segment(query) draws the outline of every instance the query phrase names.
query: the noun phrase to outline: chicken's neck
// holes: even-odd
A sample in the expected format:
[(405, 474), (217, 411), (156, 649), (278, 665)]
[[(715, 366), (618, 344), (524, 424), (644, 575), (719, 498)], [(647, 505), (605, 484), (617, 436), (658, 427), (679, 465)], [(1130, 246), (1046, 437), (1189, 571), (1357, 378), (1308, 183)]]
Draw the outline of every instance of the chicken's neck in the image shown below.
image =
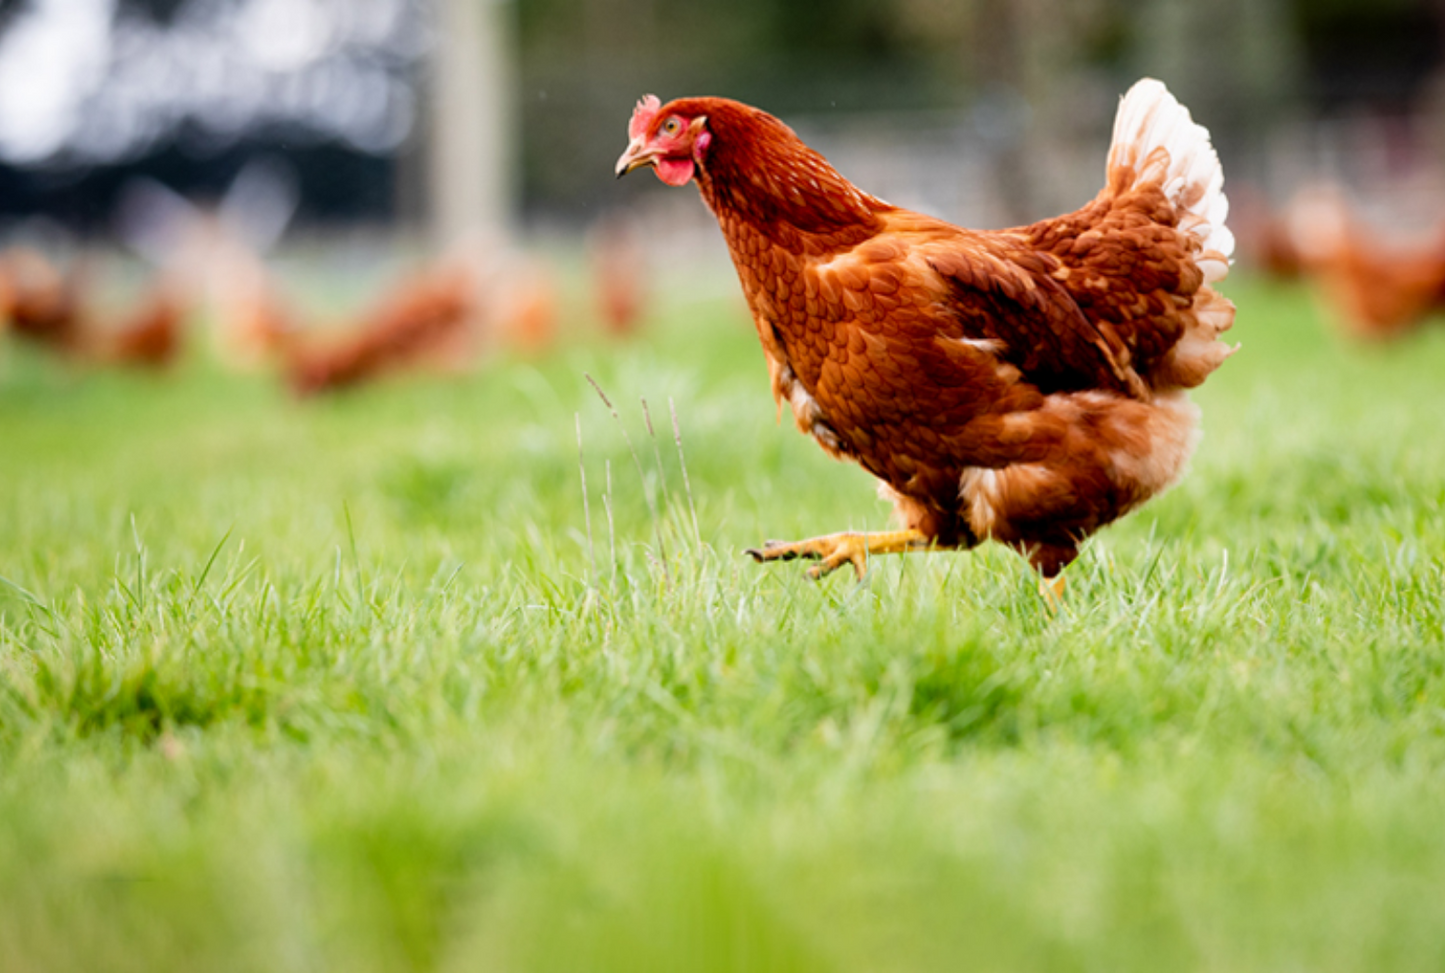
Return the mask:
[(736, 248), (760, 234), (772, 244), (795, 254), (825, 254), (851, 248), (874, 235), (883, 227), (879, 214), (891, 206), (859, 190), (811, 150), (786, 157), (761, 160), (720, 156), (698, 172), (697, 181), (703, 200), (717, 217), (736, 258)]

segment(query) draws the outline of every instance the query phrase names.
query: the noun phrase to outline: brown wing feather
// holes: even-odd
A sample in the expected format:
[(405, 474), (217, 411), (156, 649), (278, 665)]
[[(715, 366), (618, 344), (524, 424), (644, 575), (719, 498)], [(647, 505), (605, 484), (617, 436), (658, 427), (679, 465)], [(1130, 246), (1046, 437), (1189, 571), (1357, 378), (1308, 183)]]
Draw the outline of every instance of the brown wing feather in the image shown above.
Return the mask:
[(1190, 311), (1204, 276), (1187, 248), (1187, 239), (1176, 230), (1177, 216), (1158, 186), (1150, 186), (1111, 198), (1104, 195), (1078, 211), (1032, 225), (1019, 231), (1039, 254), (1064, 268), (1054, 276), (1083, 314), (1098, 327), (1110, 331), (1127, 348), (1132, 368), (1147, 379), (1154, 364), (1164, 358), (1187, 330)]
[(929, 265), (950, 284), (949, 310), (961, 320), (966, 338), (1000, 342), (999, 357), (1018, 368), (1026, 379), (1046, 392), (1102, 387), (1144, 399), (1148, 390), (1131, 364), (1131, 350), (1108, 320), (1088, 316), (1060, 279), (1069, 273), (1057, 257), (1031, 249), (1027, 241), (1002, 234), (973, 234), (952, 245), (929, 247)]

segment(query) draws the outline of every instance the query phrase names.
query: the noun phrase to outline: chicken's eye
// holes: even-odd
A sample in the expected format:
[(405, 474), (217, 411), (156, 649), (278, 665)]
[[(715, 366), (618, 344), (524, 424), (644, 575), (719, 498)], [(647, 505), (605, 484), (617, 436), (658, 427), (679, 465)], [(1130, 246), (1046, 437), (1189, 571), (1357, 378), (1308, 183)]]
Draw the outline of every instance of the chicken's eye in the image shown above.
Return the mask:
[(680, 119), (671, 116), (664, 124), (661, 131), (668, 136), (676, 135), (682, 127)]

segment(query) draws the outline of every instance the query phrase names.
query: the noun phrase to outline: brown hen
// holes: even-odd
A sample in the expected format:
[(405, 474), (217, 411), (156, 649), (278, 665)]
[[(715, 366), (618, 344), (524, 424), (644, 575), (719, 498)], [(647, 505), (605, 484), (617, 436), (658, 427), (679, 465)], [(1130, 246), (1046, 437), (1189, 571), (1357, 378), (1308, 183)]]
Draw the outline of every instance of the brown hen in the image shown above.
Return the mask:
[(95, 266), (82, 259), (63, 272), (37, 252), (19, 247), (0, 256), (0, 295), (17, 336), (77, 361), (148, 367), (166, 366), (180, 353), (185, 323), (192, 306), (185, 288), (166, 275), (157, 275), (136, 305), (113, 323), (106, 320), (95, 299), (95, 287), (89, 286)]
[(84, 268), (77, 264), (64, 273), (38, 251), (19, 246), (0, 255), (0, 273), (4, 278), (11, 329), (18, 338), (61, 352), (74, 352), (81, 341), (82, 324), (81, 295)]
[(1437, 230), (1431, 238), (1412, 244), (1386, 239), (1363, 223), (1339, 186), (1319, 184), (1299, 193), (1289, 206), (1288, 224), (1305, 275), (1312, 279), (1344, 329), (1354, 337), (1373, 340), (1396, 338), (1411, 332), (1445, 308), (1445, 234)]
[(325, 348), (290, 348), (289, 381), (297, 394), (308, 395), (350, 387), (419, 362), (462, 341), (473, 324), (477, 313), (475, 280), (468, 269), (451, 266), (442, 266), (425, 270), (396, 284), (347, 336)]
[(893, 502), (903, 529), (881, 533), (840, 533), (795, 543), (772, 542), (750, 553), (758, 560), (819, 558), (814, 577), (850, 562), (861, 577), (869, 555), (936, 548), (969, 548), (988, 538), (1018, 549), (1060, 591), (1062, 569), (1076, 558), (1083, 539), (1170, 486), (1181, 475), (1196, 438), (1197, 412), (1184, 391), (1201, 383), (1234, 350), (1217, 339), (1233, 322), (1234, 306), (1208, 286), (1224, 278), (1234, 243), (1226, 227), (1222, 172), (1206, 133), (1158, 81), (1144, 80), (1131, 89), (1118, 110), (1104, 187), (1092, 202), (1072, 214), (1007, 231), (977, 232), (891, 205), (856, 188), (781, 122), (758, 109), (720, 98), (643, 99), (634, 112), (617, 175), (648, 164), (670, 186), (694, 181), (723, 230), (767, 359), (776, 401), (789, 403), (798, 425), (833, 455), (856, 461), (881, 481), (880, 491)]
[(645, 315), (648, 301), (648, 272), (646, 257), (633, 225), (613, 216), (600, 222), (593, 230), (589, 244), (589, 261), (597, 310), (609, 334), (615, 337), (625, 337), (637, 331)]
[(192, 310), (192, 302), (185, 289), (164, 276), (158, 276), (138, 302), (114, 327), (104, 329), (88, 328), (82, 349), (85, 356), (106, 363), (159, 369), (170, 365), (182, 354), (186, 322)]
[(1240, 256), (1251, 269), (1278, 281), (1298, 280), (1304, 272), (1301, 252), (1286, 214), (1273, 208), (1263, 191), (1247, 186), (1237, 186), (1231, 190), (1230, 219)]

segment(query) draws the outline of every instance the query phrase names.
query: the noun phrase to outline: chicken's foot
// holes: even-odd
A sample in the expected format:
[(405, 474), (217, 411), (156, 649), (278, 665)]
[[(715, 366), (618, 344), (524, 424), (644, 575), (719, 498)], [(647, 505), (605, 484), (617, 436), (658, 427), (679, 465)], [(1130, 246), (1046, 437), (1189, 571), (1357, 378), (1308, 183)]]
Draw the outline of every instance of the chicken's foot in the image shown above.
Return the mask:
[(927, 550), (936, 544), (916, 529), (885, 532), (842, 532), (795, 542), (768, 541), (760, 548), (749, 549), (745, 552), (759, 562), (802, 558), (820, 560), (819, 564), (811, 566), (807, 573), (812, 579), (820, 578), (847, 563), (851, 563), (860, 581), (865, 575), (869, 556)]
[(1040, 576), (1039, 585), (1040, 593), (1051, 612), (1056, 614), (1062, 606), (1067, 586), (1066, 577), (1062, 572), (1050, 578)]

